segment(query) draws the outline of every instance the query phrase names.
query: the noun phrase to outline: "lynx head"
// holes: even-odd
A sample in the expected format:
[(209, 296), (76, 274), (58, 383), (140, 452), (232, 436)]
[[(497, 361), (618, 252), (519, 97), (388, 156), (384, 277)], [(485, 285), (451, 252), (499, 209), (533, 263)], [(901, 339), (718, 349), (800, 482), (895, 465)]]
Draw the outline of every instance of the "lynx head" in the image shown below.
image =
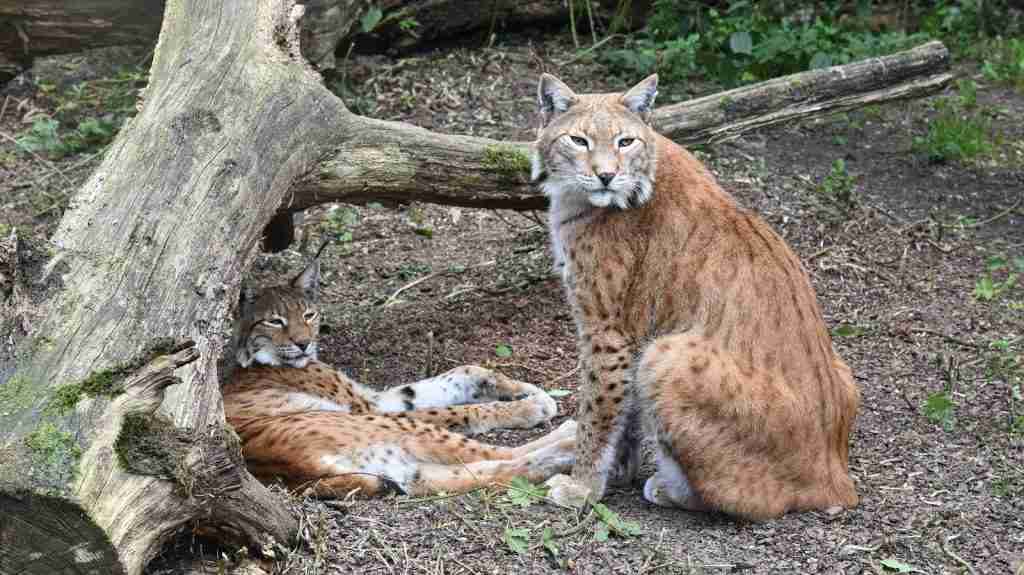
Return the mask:
[(236, 354), (238, 363), (243, 367), (248, 367), (254, 363), (273, 366), (288, 366), (301, 368), (317, 358), (317, 339), (319, 332), (320, 313), (318, 304), (319, 280), (319, 260), (315, 259), (303, 271), (288, 283), (258, 291), (243, 290), (240, 300), (237, 325)]
[(613, 206), (622, 209), (641, 206), (650, 199), (653, 189), (655, 170), (655, 132), (649, 122), (657, 89), (657, 75), (651, 75), (623, 94), (599, 94), (577, 95), (564, 83), (552, 75), (542, 74), (537, 92), (541, 121), (533, 164), (533, 180), (543, 180), (542, 189), (555, 202), (603, 207)]

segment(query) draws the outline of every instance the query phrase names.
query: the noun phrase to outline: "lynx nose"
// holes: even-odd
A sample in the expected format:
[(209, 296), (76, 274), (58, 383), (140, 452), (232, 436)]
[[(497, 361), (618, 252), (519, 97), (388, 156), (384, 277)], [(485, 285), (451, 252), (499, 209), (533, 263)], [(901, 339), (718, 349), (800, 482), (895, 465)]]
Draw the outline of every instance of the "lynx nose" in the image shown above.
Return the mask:
[(607, 187), (614, 178), (616, 174), (609, 172), (598, 173), (597, 176), (603, 185)]

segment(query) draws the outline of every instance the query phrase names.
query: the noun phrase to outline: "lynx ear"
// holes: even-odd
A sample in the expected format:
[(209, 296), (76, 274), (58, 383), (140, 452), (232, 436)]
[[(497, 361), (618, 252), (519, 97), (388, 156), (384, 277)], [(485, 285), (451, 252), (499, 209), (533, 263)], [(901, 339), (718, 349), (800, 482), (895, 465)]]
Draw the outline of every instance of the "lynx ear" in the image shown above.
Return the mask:
[(621, 101), (626, 108), (641, 116), (647, 122), (653, 110), (654, 101), (657, 94), (657, 88), (658, 78), (657, 73), (649, 76), (633, 87), (621, 97)]
[(303, 271), (292, 280), (290, 284), (293, 288), (301, 290), (306, 298), (316, 301), (319, 295), (320, 267), (319, 258), (329, 244), (330, 240), (325, 240), (318, 249), (312, 260)]
[(546, 73), (541, 75), (538, 87), (538, 104), (542, 119), (542, 127), (548, 125), (552, 119), (568, 110), (578, 99), (575, 93), (564, 83), (554, 76)]
[(291, 287), (302, 291), (304, 296), (315, 301), (319, 294), (320, 266), (319, 259), (316, 258), (298, 275), (290, 282)]

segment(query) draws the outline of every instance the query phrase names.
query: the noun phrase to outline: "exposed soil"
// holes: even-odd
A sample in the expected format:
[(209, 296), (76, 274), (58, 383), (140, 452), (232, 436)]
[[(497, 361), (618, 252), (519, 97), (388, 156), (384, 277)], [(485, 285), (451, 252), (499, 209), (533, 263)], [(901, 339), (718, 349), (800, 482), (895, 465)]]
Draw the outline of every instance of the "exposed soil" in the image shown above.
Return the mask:
[[(834, 515), (805, 512), (762, 524), (654, 507), (641, 499), (641, 484), (613, 489), (604, 502), (624, 519), (640, 524), (642, 535), (597, 541), (593, 524), (555, 540), (557, 557), (540, 545), (543, 528), (562, 533), (578, 522), (574, 514), (539, 503), (523, 509), (510, 505), (501, 489), (423, 500), (400, 497), (330, 504), (296, 498), (308, 547), (263, 563), (283, 573), (716, 573), (720, 572), (865, 573), (897, 572), (902, 564), (924, 573), (1022, 573), (1024, 561), (1024, 428), (1024, 402), (1012, 399), (1012, 386), (1024, 387), (1024, 280), (986, 300), (974, 296), (977, 282), (989, 274), (998, 285), (1009, 271), (986, 269), (991, 257), (1024, 258), (1024, 95), (998, 85), (980, 84), (979, 107), (991, 111), (999, 141), (993, 155), (971, 163), (934, 163), (911, 149), (913, 138), (925, 132), (934, 100), (892, 105), (764, 132), (700, 151), (726, 189), (772, 224), (800, 255), (812, 278), (839, 350), (853, 369), (864, 396), (851, 450), (851, 467), (861, 498), (860, 507)], [(324, 235), (335, 236), (324, 263), (328, 332), (323, 336), (321, 357), (365, 382), (383, 386), (411, 381), (462, 364), (482, 364), (551, 389), (574, 390), (579, 383), (572, 321), (550, 261), (542, 215), (418, 205), (404, 206), (329, 206), (309, 211), (303, 227), (304, 246), (315, 246)], [(458, 49), (402, 60), (358, 56), (350, 65), (351, 106), (366, 115), (410, 122), (433, 130), (519, 140), (532, 137), (535, 81), (541, 71), (553, 71), (580, 91), (614, 91), (639, 78), (618, 79), (593, 62), (558, 65), (572, 54), (565, 38), (521, 40), (480, 50)], [(16, 225), (22, 235), (39, 242), (53, 231), (66, 198), (96, 162), (81, 155), (49, 163), (21, 154), (5, 139), (0, 144), (0, 224)], [(38, 66), (36, 84), (9, 86), (0, 131), (18, 133), (25, 110), (53, 103), (34, 89), (41, 74), (60, 74), (61, 65)], [(818, 188), (840, 157), (853, 179), (851, 202), (834, 201)], [(574, 393), (559, 398), (562, 415), (541, 430), (492, 433), (487, 440), (513, 444), (547, 431), (574, 413)], [(301, 265), (298, 253), (262, 257), (253, 273), (260, 278), (279, 277)], [(507, 529), (528, 528), (530, 550), (516, 555), (504, 540)], [(663, 85), (658, 102), (680, 100), (709, 87)], [(954, 403), (943, 420), (924, 406), (942, 391)], [(174, 573), (180, 554), (171, 548), (153, 572)], [(177, 551), (214, 551), (200, 540), (184, 536)], [(963, 63), (959, 70), (969, 76), (978, 68)]]

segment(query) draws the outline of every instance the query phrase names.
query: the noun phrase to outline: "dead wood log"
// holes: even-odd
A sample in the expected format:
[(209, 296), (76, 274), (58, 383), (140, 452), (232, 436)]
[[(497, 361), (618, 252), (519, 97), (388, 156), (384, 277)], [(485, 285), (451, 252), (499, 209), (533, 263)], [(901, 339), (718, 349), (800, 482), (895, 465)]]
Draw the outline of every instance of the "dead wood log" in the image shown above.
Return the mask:
[[(164, 0), (0, 0), (0, 85), (29, 67), (34, 58), (47, 55), (69, 53), (106, 46), (153, 43), (160, 29)], [(546, 21), (565, 21), (568, 14), (567, 4), (562, 0), (383, 0), (375, 5), (383, 10), (382, 19), (370, 34), (359, 34), (359, 41), (375, 48), (406, 50), (440, 38), (457, 38), (468, 32)], [(302, 54), (318, 69), (325, 70), (335, 68), (335, 53), (344, 40), (361, 31), (358, 22), (371, 3), (354, 0), (305, 0), (301, 35)]]
[[(543, 209), (547, 203), (529, 184), (530, 143), (499, 141), (459, 135), (443, 135), (401, 124), (363, 119), (360, 128), (293, 189), (285, 210), (299, 210), (323, 202), (418, 201), (483, 208)], [(931, 42), (903, 52), (826, 69), (803, 72), (656, 109), (653, 120), (660, 131), (681, 144), (698, 145), (724, 141), (761, 128), (850, 110), (869, 105), (923, 97), (939, 92), (951, 82), (949, 53), (940, 42)]]
[[(385, 13), (380, 25), (370, 34), (358, 36), (360, 42), (369, 43), (372, 51), (382, 51), (386, 49), (398, 52), (406, 51), (437, 39), (456, 38), (479, 31), (490, 32), (525, 24), (564, 23), (568, 21), (569, 13), (568, 3), (563, 0), (384, 0), (379, 4)], [(581, 1), (577, 6), (577, 16), (583, 22), (583, 9)]]
[(34, 58), (52, 54), (71, 53), (90, 48), (118, 45), (152, 43), (159, 32), (164, 0), (34, 0), (30, 2), (23, 0), (0, 0), (0, 83), (5, 82), (29, 67)]

